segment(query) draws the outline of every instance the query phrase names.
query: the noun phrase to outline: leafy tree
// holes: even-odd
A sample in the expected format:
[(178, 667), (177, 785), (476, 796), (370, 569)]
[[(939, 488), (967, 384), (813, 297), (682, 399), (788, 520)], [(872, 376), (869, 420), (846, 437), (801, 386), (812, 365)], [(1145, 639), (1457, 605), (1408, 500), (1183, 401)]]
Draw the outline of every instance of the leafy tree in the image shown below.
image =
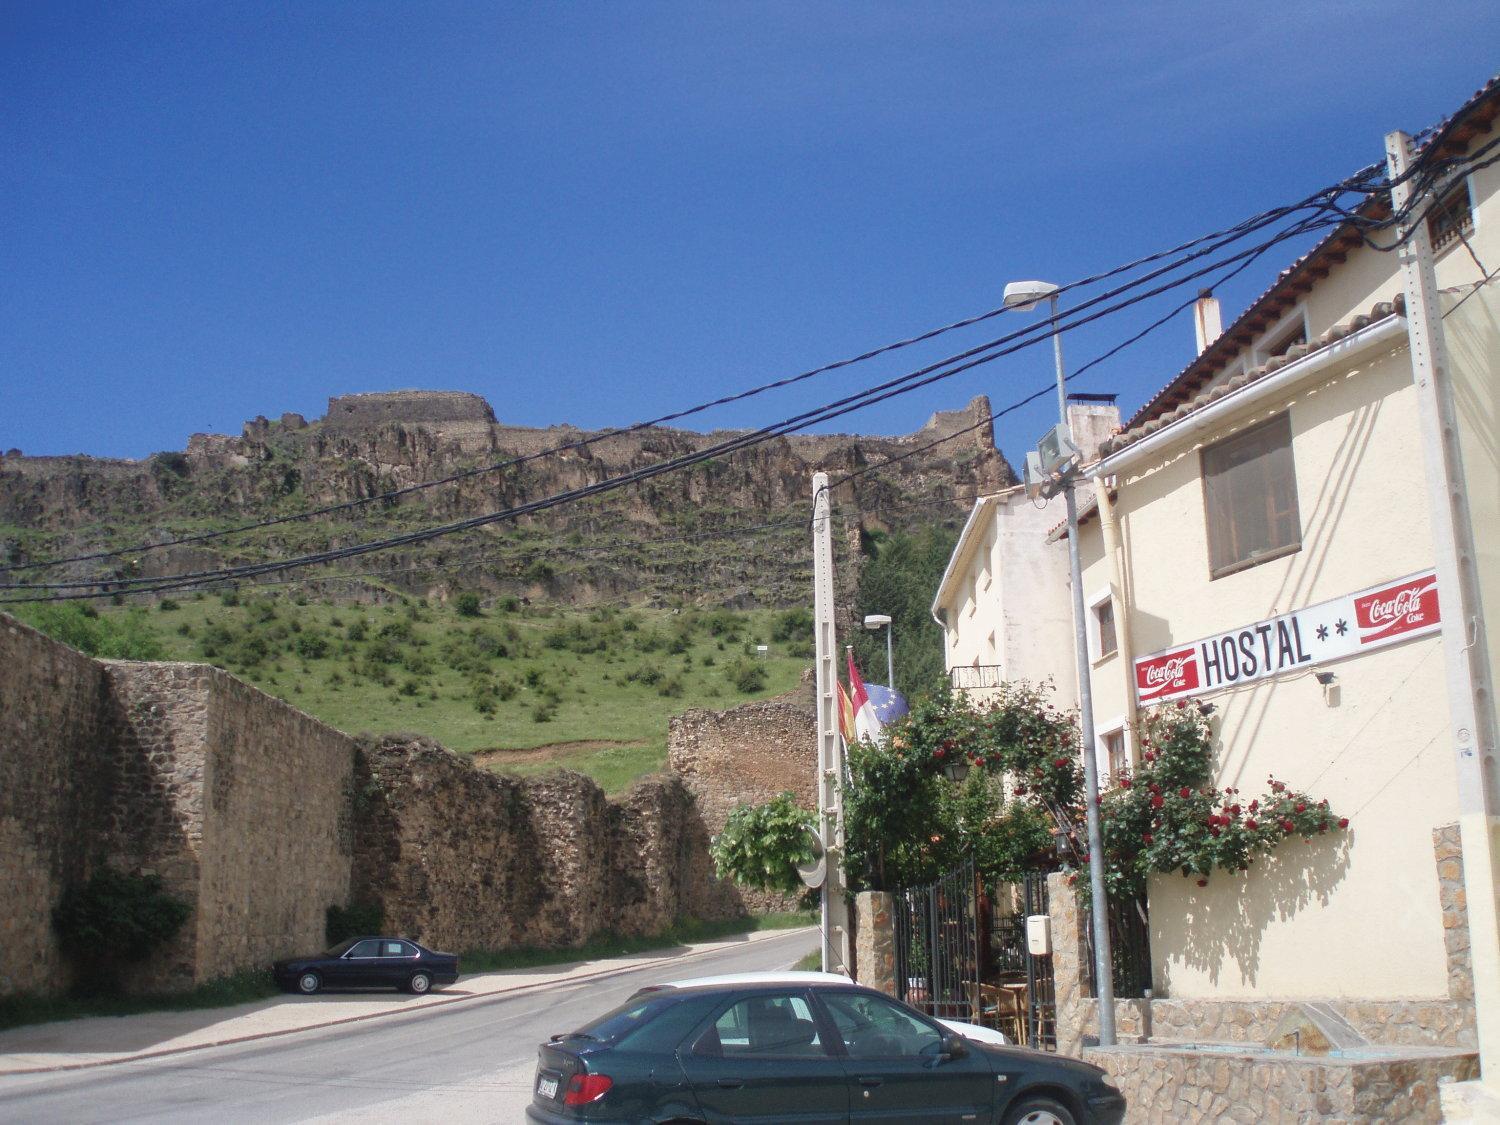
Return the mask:
[(477, 592), (466, 591), (457, 595), (455, 602), (455, 610), (460, 617), (477, 617), (481, 615), (481, 601)]
[[(900, 532), (866, 537), (862, 545), (866, 557), (860, 576), (857, 597), (857, 620), (869, 614), (891, 615), (894, 645), (893, 657), (898, 689), (909, 697), (944, 686), (944, 653), (941, 635), (930, 614), (932, 600), (957, 540), (957, 533), (947, 528), (930, 527), (909, 534)], [(872, 632), (857, 628), (853, 633), (856, 661), (866, 679), (883, 681), (886, 662), (884, 631)]]
[(45, 634), (88, 655), (101, 658), (131, 660), (160, 660), (165, 658), (165, 649), (143, 610), (136, 607), (119, 614), (100, 615), (95, 609), (75, 603), (52, 603), (18, 607), (18, 616)]
[(710, 852), (719, 876), (745, 885), (792, 893), (803, 890), (796, 866), (813, 858), (814, 814), (797, 806), (791, 793), (785, 792), (759, 806), (738, 805), (730, 814), (723, 830), (712, 842)]

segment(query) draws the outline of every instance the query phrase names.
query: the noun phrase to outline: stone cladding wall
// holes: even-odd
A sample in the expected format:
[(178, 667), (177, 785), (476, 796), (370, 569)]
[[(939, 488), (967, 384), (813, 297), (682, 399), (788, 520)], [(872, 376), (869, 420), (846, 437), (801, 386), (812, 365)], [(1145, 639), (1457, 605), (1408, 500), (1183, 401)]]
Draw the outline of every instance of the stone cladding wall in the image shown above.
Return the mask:
[(524, 780), (490, 774), (427, 738), (391, 736), (364, 742), (354, 781), (355, 901), (380, 903), (389, 929), (450, 950), (577, 945), (606, 932), (635, 936), (660, 932), (682, 917), (727, 918), (744, 913), (739, 903), (700, 876), (708, 860), (694, 829), (690, 795), (676, 778), (644, 779), (618, 802), (609, 800), (592, 780), (570, 771)]
[(101, 665), (8, 617), (0, 616), (0, 994), (67, 987), (68, 977), (51, 934), (51, 912), (66, 885), (86, 877), (99, 857), (89, 834), (82, 829), (97, 818), (107, 787), (103, 756), (108, 720), (107, 682)]
[[(801, 687), (773, 699), (748, 703), (726, 711), (690, 710), (672, 718), (668, 732), (669, 769), (683, 781), (702, 819), (703, 828), (709, 838), (721, 831), (735, 806), (760, 803), (789, 790), (801, 807), (815, 811), (816, 741), (817, 733), (812, 684), (806, 681)], [(795, 896), (742, 888), (737, 893), (751, 910), (782, 910), (795, 908)]]
[(1111, 1082), (1127, 1097), (1126, 1123), (1297, 1123), (1312, 1121), (1335, 1123), (1437, 1123), (1443, 1120), (1437, 1083), (1444, 1078), (1464, 1082), (1479, 1075), (1476, 1054), (1454, 1051), (1396, 1059), (1262, 1057), (1191, 1052), (1144, 1045), (1086, 1049), (1082, 1057), (1109, 1072)]

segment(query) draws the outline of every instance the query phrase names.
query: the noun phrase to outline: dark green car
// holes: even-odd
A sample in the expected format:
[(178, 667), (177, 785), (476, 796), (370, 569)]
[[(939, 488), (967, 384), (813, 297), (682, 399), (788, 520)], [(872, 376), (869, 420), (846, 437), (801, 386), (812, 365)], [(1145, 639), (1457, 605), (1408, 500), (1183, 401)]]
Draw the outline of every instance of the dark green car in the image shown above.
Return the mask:
[(856, 985), (782, 984), (680, 986), (644, 990), (593, 1023), (541, 1045), (529, 1121), (543, 1125), (589, 1122), (707, 1123), (712, 1122), (840, 1123), (860, 1121), (1026, 1125), (1118, 1125), (1126, 1103), (1099, 1068), (1076, 1060), (1025, 1049), (973, 1043), (889, 996)]

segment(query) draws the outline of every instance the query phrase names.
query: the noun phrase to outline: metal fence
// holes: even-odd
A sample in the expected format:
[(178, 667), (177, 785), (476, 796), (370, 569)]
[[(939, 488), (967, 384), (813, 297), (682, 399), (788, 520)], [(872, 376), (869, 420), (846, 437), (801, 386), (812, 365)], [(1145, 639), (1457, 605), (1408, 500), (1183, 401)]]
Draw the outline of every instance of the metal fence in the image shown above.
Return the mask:
[[(1149, 934), (1149, 918), (1145, 899), (1131, 898), (1111, 900), (1109, 906), (1109, 927), (1114, 993), (1117, 998), (1140, 998), (1152, 984)], [(1090, 996), (1097, 996), (1093, 935), (1092, 912), (1085, 910), (1082, 920), (1084, 924), (1088, 957), (1084, 972), (1085, 980)]]

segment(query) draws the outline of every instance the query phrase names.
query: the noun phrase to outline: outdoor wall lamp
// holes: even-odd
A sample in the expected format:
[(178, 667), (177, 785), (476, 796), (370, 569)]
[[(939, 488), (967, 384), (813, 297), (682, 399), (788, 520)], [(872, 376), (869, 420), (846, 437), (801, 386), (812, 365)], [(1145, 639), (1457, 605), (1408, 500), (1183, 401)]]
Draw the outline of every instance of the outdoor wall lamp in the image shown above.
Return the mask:
[(960, 757), (946, 762), (943, 767), (944, 776), (951, 781), (961, 782), (966, 779), (970, 771), (970, 763), (965, 759)]
[(1326, 688), (1334, 683), (1336, 679), (1336, 674), (1330, 671), (1314, 672), (1314, 677), (1319, 684)]

